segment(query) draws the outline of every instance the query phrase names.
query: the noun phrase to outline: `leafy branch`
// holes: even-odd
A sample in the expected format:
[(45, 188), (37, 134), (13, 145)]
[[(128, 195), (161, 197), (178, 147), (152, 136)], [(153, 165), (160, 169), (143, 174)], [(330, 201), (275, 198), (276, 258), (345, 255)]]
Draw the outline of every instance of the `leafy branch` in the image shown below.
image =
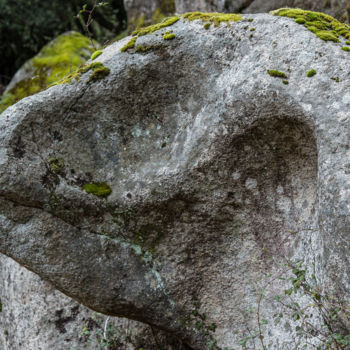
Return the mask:
[[(95, 43), (94, 45), (93, 38), (93, 34), (90, 30), (90, 26), (91, 26), (94, 20), (93, 16), (95, 11), (100, 7), (102, 7), (108, 5), (108, 2), (99, 2), (98, 0), (94, 0), (94, 2), (91, 9), (87, 9), (87, 4), (84, 4), (82, 8), (79, 11), (79, 12), (75, 17), (80, 20), (81, 23), (86, 33), (89, 38), (94, 49), (96, 50)], [(84, 16), (84, 15), (88, 15), (87, 16), (86, 22)]]

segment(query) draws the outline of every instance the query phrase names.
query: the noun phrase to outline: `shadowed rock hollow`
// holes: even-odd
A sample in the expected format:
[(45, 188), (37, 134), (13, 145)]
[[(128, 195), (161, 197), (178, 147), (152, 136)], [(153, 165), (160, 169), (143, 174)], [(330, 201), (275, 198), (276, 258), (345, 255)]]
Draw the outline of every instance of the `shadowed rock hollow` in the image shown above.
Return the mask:
[[(110, 74), (99, 81), (88, 82), (91, 73), (82, 74), (80, 81), (54, 87), (21, 101), (4, 112), (0, 119), (0, 251), (34, 272), (66, 294), (93, 309), (109, 315), (126, 317), (150, 324), (174, 334), (193, 349), (208, 349), (208, 337), (200, 327), (195, 327), (197, 313), (206, 314), (206, 322), (216, 326), (215, 338), (220, 347), (238, 346), (242, 328), (255, 326), (256, 318), (246, 312), (255, 303), (263, 282), (262, 276), (277, 272), (283, 258), (301, 259), (307, 264), (314, 261), (317, 278), (326, 285), (333, 285), (346, 299), (349, 288), (348, 185), (349, 78), (348, 73), (349, 53), (342, 49), (346, 38), (339, 36), (339, 42), (326, 42), (291, 19), (264, 14), (244, 16), (238, 21), (205, 29), (202, 20), (192, 21), (182, 18), (171, 26), (137, 38), (135, 46), (121, 53), (131, 37), (106, 48), (98, 60), (110, 69)], [(286, 328), (275, 326), (265, 336), (273, 349), (287, 348)], [(277, 307), (269, 301), (263, 305), (262, 314), (268, 318)], [(306, 74), (312, 67), (318, 73), (310, 79)], [(283, 72), (286, 77), (280, 78), (267, 70)], [(176, 36), (167, 41), (163, 36), (166, 31)], [(269, 286), (268, 293), (274, 294), (276, 286)]]

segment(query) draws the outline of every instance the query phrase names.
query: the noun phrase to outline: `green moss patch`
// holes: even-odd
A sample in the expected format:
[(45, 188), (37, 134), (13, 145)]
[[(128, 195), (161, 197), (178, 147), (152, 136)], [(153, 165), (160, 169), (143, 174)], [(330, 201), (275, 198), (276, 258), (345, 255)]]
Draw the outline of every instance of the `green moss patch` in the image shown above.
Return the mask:
[(89, 78), (87, 82), (87, 83), (91, 82), (95, 82), (104, 78), (110, 74), (110, 69), (107, 67), (103, 67), (105, 66), (101, 67), (100, 67), (93, 70), (93, 72)]
[(346, 39), (350, 39), (350, 26), (344, 23), (340, 22), (327, 14), (299, 9), (284, 8), (270, 12), (272, 15), (285, 17), (294, 18), (296, 23), (301, 24), (320, 38), (325, 41), (339, 42), (341, 37)]
[(44, 90), (71, 72), (75, 70), (86, 62), (94, 50), (89, 39), (78, 33), (73, 32), (68, 34), (61, 35), (55, 40), (44, 47), (36, 57), (31, 60), (29, 64), (33, 72), (33, 77), (20, 81), (0, 99), (0, 113), (11, 105), (17, 102), (23, 98), (34, 94)]
[(163, 36), (163, 39), (166, 40), (172, 40), (177, 36), (173, 33), (166, 32)]
[(316, 70), (314, 69), (309, 70), (306, 74), (307, 76), (308, 77), (310, 78), (317, 74)]
[(124, 52), (135, 47), (136, 42), (137, 38), (137, 36), (133, 37), (128, 41), (126, 45), (125, 45), (121, 48), (121, 52)]
[[(242, 15), (238, 14), (207, 13), (199, 12), (190, 12), (182, 15), (181, 17), (190, 21), (198, 20), (205, 21), (204, 28), (208, 30), (213, 23), (217, 27), (223, 22), (229, 24), (229, 22), (236, 22), (242, 20)], [(136, 41), (138, 37), (150, 34), (172, 25), (181, 19), (179, 16), (174, 16), (166, 18), (161, 22), (144, 28), (137, 29), (132, 33), (132, 37), (121, 50), (122, 52), (126, 52), (127, 50), (135, 48), (136, 44)], [(162, 36), (164, 40), (170, 40), (175, 38), (175, 34), (166, 33)]]
[(345, 51), (350, 51), (350, 47), (342, 47), (342, 50)]
[(288, 80), (284, 80), (281, 82), (285, 85), (288, 85), (289, 84)]
[(133, 32), (132, 35), (133, 36), (128, 42), (120, 51), (124, 52), (135, 47), (137, 38), (141, 36), (148, 35), (167, 27), (172, 25), (177, 22), (180, 18), (181, 17), (175, 16), (164, 19), (161, 23), (156, 24), (143, 28), (138, 29)]
[(180, 18), (181, 17), (175, 16), (164, 19), (161, 23), (156, 24), (143, 28), (136, 30), (131, 34), (134, 36), (142, 36), (146, 35), (151, 34), (162, 29), (172, 25), (177, 22)]
[(96, 183), (86, 184), (83, 187), (83, 188), (87, 193), (92, 194), (99, 197), (108, 197), (112, 192), (112, 191), (109, 185), (104, 182), (94, 182)]
[(241, 20), (242, 20), (242, 15), (238, 14), (234, 14), (214, 13), (192, 12), (188, 12), (190, 13), (185, 13), (182, 17), (190, 21), (199, 20), (205, 22), (205, 29), (209, 29), (210, 25), (208, 24), (214, 24), (214, 26), (218, 27), (222, 23), (227, 23), (229, 26), (229, 22), (237, 22)]
[(276, 70), (268, 70), (267, 72), (270, 76), (280, 78), (282, 78), (286, 79), (287, 77), (288, 76), (284, 73), (280, 71)]
[(79, 81), (82, 75), (87, 72), (91, 70), (93, 71), (92, 75), (90, 77), (87, 82), (88, 83), (92, 81), (96, 81), (101, 79), (105, 77), (110, 74), (110, 69), (106, 67), (100, 62), (93, 62), (88, 65), (83, 66), (81, 67), (71, 74), (68, 75), (61, 80), (53, 84), (53, 85), (57, 85), (71, 83), (74, 81)]
[(103, 53), (102, 50), (98, 50), (94, 52), (91, 56), (91, 60), (94, 60)]

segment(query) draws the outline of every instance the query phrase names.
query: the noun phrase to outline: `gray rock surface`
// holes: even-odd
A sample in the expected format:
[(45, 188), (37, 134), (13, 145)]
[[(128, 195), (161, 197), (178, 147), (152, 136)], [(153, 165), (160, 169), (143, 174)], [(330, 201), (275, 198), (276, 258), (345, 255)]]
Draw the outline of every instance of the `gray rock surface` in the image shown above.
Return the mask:
[[(193, 349), (209, 349), (207, 336), (191, 322), (194, 312), (206, 313), (206, 322), (216, 325), (215, 338), (219, 346), (233, 348), (238, 346), (242, 328), (256, 324), (255, 315), (245, 313), (256, 301), (264, 282), (263, 276), (278, 272), (283, 256), (314, 263), (317, 280), (334, 289), (345, 298), (349, 297), (349, 158), (350, 103), (348, 66), (349, 54), (341, 49), (343, 43), (325, 42), (291, 19), (264, 14), (244, 16), (242, 21), (204, 30), (202, 22), (181, 20), (171, 27), (137, 39), (136, 46), (153, 46), (154, 50), (143, 53), (119, 52), (130, 38), (107, 47), (98, 59), (111, 69), (111, 74), (99, 82), (87, 84), (89, 72), (73, 85), (58, 86), (23, 100), (6, 110), (0, 117), (0, 251), (39, 275), (59, 290), (96, 311), (115, 316), (121, 316), (147, 323), (174, 334)], [(274, 326), (264, 335), (271, 349), (289, 349), (285, 326)], [(107, 199), (84, 192), (84, 184), (106, 182), (113, 190)], [(289, 85), (267, 74), (268, 69), (276, 69), (287, 73)], [(268, 318), (277, 308), (268, 298), (262, 309), (262, 315)], [(54, 171), (50, 165), (52, 157), (64, 160), (64, 166)], [(164, 41), (161, 34), (170, 29), (177, 36), (173, 41)], [(306, 72), (313, 67), (318, 73), (312, 78), (306, 77)], [(268, 285), (267, 293), (273, 295), (280, 287)]]
[(78, 350), (83, 349), (92, 350), (101, 349), (101, 343), (108, 345), (110, 349), (138, 350), (142, 348), (149, 350), (158, 350), (162, 348), (171, 350), (182, 349), (179, 341), (156, 329), (152, 329), (147, 325), (124, 318), (109, 317), (96, 313), (56, 290), (49, 284), (8, 257), (0, 254), (0, 298), (2, 309), (0, 316), (0, 350)]

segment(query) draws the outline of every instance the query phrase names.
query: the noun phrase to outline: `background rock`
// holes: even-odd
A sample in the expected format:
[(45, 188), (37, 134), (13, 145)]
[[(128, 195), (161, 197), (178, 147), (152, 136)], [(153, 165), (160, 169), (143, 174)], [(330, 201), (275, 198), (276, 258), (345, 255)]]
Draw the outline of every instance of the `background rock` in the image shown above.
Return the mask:
[(262, 13), (284, 7), (295, 7), (310, 10), (324, 12), (344, 21), (349, 20), (348, 16), (347, 7), (349, 4), (349, 0), (332, 0), (326, 1), (304, 0), (268, 0), (270, 1), (262, 0), (176, 0), (176, 11), (179, 13), (183, 13), (193, 11), (218, 12), (241, 13), (239, 12), (248, 13)]
[(128, 15), (128, 28), (130, 32), (135, 28), (144, 26), (153, 23), (157, 23), (166, 17), (175, 13), (175, 0), (124, 0), (125, 7)]
[(0, 96), (0, 112), (21, 99), (46, 89), (52, 84), (59, 80), (85, 63), (96, 49), (99, 45), (95, 42), (95, 48), (89, 39), (77, 32), (69, 32), (61, 35), (48, 44), (34, 57), (26, 62), (16, 73), (6, 88), (3, 96)]

